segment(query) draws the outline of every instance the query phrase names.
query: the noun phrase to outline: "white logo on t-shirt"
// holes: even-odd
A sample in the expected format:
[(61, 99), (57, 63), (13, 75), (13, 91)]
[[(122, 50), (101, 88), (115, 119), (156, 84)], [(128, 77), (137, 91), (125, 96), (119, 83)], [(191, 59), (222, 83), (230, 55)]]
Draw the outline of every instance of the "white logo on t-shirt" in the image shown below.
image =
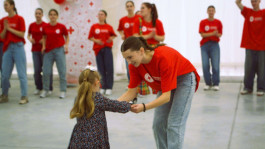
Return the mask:
[(252, 16), (250, 16), (250, 22), (253, 22), (254, 21), (254, 17)]
[(56, 33), (59, 34), (60, 33), (60, 29), (56, 29)]
[(144, 77), (146, 81), (150, 82), (150, 83), (154, 82), (153, 78), (149, 75), (151, 74), (146, 73)]
[(208, 25), (206, 26), (205, 27), (205, 31), (209, 31), (210, 27)]
[(100, 32), (100, 29), (96, 29), (95, 32), (97, 34), (101, 33)]
[(142, 28), (142, 32), (146, 32), (147, 30), (147, 29), (144, 25)]
[(124, 26), (125, 28), (129, 28), (130, 26), (130, 24), (129, 23), (125, 23)]
[(43, 29), (42, 28), (41, 26), (40, 29), (41, 33)]

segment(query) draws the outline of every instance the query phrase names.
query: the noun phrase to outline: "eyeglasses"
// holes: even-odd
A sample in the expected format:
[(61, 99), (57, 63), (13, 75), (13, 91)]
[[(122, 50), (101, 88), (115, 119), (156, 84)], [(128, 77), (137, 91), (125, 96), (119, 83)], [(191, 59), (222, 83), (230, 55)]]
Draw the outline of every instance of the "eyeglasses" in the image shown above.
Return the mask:
[(88, 69), (91, 71), (97, 71), (97, 68), (95, 66), (87, 65), (85, 68), (85, 70)]

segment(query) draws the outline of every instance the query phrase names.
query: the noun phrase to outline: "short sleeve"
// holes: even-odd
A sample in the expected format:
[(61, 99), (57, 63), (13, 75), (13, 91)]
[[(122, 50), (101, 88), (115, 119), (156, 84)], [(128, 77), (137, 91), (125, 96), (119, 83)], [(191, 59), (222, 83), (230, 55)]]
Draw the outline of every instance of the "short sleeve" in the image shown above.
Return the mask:
[(19, 31), (25, 32), (26, 30), (25, 22), (23, 17), (20, 17), (19, 20)]
[(63, 33), (62, 31), (63, 35), (68, 36), (68, 32), (66, 26), (64, 25), (62, 25), (62, 29)]
[(139, 34), (139, 27), (140, 29), (139, 25), (140, 27), (139, 19), (140, 18), (136, 19), (135, 20), (133, 28), (133, 34)]
[(166, 35), (165, 34), (162, 22), (158, 20), (156, 26), (156, 31), (157, 35), (164, 36), (162, 35)]
[(117, 31), (123, 31), (123, 26), (122, 19), (119, 20), (119, 25)]
[(199, 27), (199, 33), (204, 33), (204, 25), (203, 21), (201, 21)]
[(110, 36), (117, 36), (114, 31), (113, 27), (111, 25), (109, 28)]
[(94, 37), (94, 25), (92, 25), (90, 29), (88, 39), (89, 39), (93, 37)]
[(176, 68), (174, 68), (176, 64), (175, 65), (175, 61), (170, 61), (165, 57), (164, 57), (160, 59), (159, 65), (161, 80), (161, 85), (162, 93), (167, 92), (171, 90), (176, 88), (177, 80)]
[(128, 87), (129, 88), (135, 88), (139, 85), (142, 80), (142, 79), (139, 73), (136, 68), (132, 65), (130, 63), (129, 68), (130, 81)]
[(242, 11), (241, 12), (242, 15), (246, 18), (251, 9), (248, 8), (244, 6)]
[(223, 34), (223, 28), (222, 23), (223, 22), (219, 21), (219, 25), (218, 32), (221, 34)]

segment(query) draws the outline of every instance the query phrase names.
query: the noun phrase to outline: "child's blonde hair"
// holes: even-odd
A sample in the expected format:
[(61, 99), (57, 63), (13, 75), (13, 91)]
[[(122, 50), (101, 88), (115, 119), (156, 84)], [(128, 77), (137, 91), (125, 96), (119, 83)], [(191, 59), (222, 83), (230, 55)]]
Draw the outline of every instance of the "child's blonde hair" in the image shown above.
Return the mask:
[(76, 118), (74, 117), (81, 118), (85, 113), (87, 117), (88, 118), (89, 118), (93, 115), (95, 107), (94, 102), (92, 90), (92, 86), (95, 82), (96, 80), (100, 80), (100, 76), (98, 72), (96, 71), (92, 71), (89, 69), (85, 69), (87, 70), (82, 71), (79, 77), (79, 85), (78, 94), (74, 105), (70, 113), (70, 117), (71, 119)]

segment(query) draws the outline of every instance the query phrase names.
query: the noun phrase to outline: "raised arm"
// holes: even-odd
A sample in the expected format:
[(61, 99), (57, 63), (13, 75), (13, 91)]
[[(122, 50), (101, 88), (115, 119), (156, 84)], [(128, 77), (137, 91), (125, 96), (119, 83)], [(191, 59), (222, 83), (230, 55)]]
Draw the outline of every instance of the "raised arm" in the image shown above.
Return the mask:
[(236, 0), (236, 3), (239, 9), (242, 11), (244, 7), (241, 2), (243, 1), (241, 0)]
[(126, 113), (130, 110), (131, 104), (125, 101), (112, 100), (101, 95), (98, 96), (102, 99), (98, 99), (98, 102), (96, 104), (100, 110), (106, 111), (117, 112), (122, 113)]

